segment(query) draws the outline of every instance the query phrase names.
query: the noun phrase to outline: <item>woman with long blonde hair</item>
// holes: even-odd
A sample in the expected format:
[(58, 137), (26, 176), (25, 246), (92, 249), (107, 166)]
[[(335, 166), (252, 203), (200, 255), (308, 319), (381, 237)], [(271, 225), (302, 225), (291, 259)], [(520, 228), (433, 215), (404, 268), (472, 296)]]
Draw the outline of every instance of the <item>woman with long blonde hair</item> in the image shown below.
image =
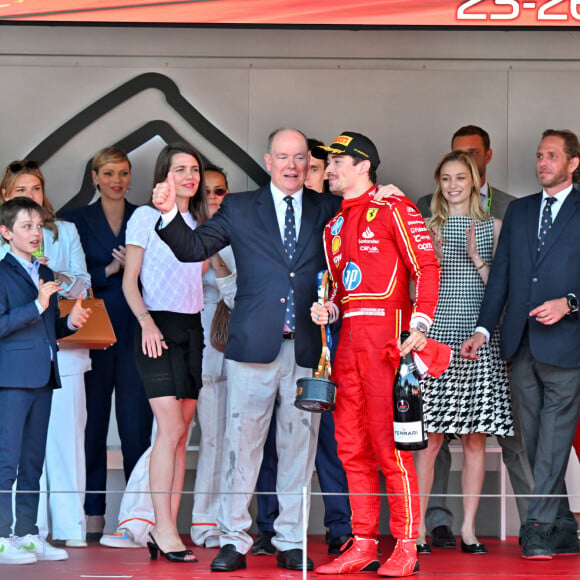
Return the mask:
[(417, 543), (418, 553), (429, 553), (430, 547), (426, 540), (425, 515), (433, 481), (434, 464), (445, 435), (461, 437), (464, 455), (462, 478), (463, 504), (463, 521), (461, 529), (461, 547), (464, 552), (475, 554), (487, 553), (487, 547), (480, 543), (475, 533), (475, 520), (485, 473), (485, 444), (487, 435), (512, 436), (513, 428), (506, 364), (500, 359), (499, 336), (495, 333), (477, 361), (469, 361), (460, 357), (459, 352), (463, 341), (473, 334), (501, 227), (501, 221), (485, 214), (480, 204), (480, 181), (477, 167), (469, 155), (460, 151), (449, 152), (439, 163), (434, 174), (437, 185), (431, 204), (432, 216), (428, 223), (441, 267), (441, 284), (437, 310), (428, 336), (451, 347), (455, 353), (449, 369), (438, 378), (429, 377), (423, 382), (425, 418), (429, 441), (427, 449), (417, 452), (415, 458), (421, 498), (421, 521)]

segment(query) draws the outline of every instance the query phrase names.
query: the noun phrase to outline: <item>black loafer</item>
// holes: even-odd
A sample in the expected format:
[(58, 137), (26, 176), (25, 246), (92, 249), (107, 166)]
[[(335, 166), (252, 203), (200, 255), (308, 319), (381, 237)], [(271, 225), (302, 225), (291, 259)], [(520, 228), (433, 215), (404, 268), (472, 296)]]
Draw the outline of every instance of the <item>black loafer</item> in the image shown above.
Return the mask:
[(445, 549), (456, 549), (456, 539), (450, 527), (448, 526), (442, 525), (434, 528), (431, 532), (431, 542), (433, 547)]
[[(279, 551), (276, 556), (278, 568), (283, 568), (298, 571), (302, 571), (303, 569), (302, 561), (303, 557), (303, 549), (290, 549), (292, 550)], [(313, 561), (307, 556), (306, 563), (306, 571), (313, 571)]]
[(417, 550), (417, 554), (420, 555), (431, 554), (432, 550), (431, 545), (427, 542), (426, 542), (422, 544), (417, 544), (416, 548)]
[(251, 555), (276, 555), (276, 549), (273, 545), (271, 541), (274, 536), (275, 536), (275, 532), (264, 531), (266, 532), (260, 532), (253, 545), (251, 549)]
[(461, 539), (461, 550), (466, 553), (471, 554), (487, 554), (489, 549), (483, 544), (479, 543), (471, 544), (467, 544)]
[(348, 535), (333, 538), (329, 538), (328, 545), (328, 555), (340, 555), (349, 548), (352, 541), (352, 536)]
[(229, 572), (241, 569), (246, 569), (246, 556), (236, 551), (234, 544), (227, 544), (221, 548), (218, 554), (211, 563), (211, 571), (222, 572)]

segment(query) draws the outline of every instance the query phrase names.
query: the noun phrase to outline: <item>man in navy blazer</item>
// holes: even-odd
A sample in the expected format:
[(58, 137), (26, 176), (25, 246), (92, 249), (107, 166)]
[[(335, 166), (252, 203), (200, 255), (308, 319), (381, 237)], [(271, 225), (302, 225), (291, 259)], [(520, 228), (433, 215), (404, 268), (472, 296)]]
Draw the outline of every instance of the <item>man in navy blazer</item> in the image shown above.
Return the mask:
[[(165, 226), (157, 232), (182, 261), (201, 261), (228, 245), (232, 246), (237, 268), (237, 293), (230, 321), (226, 357), (228, 400), (221, 493), (225, 491), (218, 514), (218, 524), (223, 534), (220, 538), (221, 550), (212, 563), (212, 571), (230, 571), (246, 567), (245, 555), (253, 544), (247, 532), (252, 522), (248, 509), (255, 487), (266, 437), (273, 412), (277, 417), (276, 437), (279, 465), (277, 484), (280, 512), (274, 524), (276, 534), (272, 541), (277, 550), (278, 567), (302, 571), (301, 539), (303, 523), (301, 489), (310, 487), (317, 442), (320, 415), (302, 411), (293, 406), (297, 378), (311, 375), (319, 360), (321, 349), (320, 329), (311, 322), (309, 311), (311, 303), (317, 299), (316, 275), (325, 265), (322, 243), (322, 229), (340, 207), (340, 197), (315, 192), (303, 187), (309, 159), (307, 140), (301, 132), (291, 129), (280, 129), (270, 135), (265, 161), (271, 176), (271, 183), (256, 190), (227, 196), (215, 216), (194, 231), (189, 230), (174, 209), (171, 174), (167, 183), (156, 185), (152, 202), (164, 213)], [(295, 222), (296, 244), (290, 256), (285, 249), (287, 211), (291, 211)], [(295, 319), (287, 317), (287, 306), (294, 301)], [(313, 569), (312, 561), (307, 559), (307, 569)]]
[(534, 479), (533, 497), (529, 498), (527, 521), (521, 536), (523, 558), (531, 559), (550, 559), (553, 554), (580, 553), (574, 517), (569, 508), (564, 478), (580, 410), (580, 323), (578, 317), (578, 296), (580, 292), (580, 192), (573, 187), (580, 162), (580, 145), (575, 134), (566, 130), (546, 130), (538, 147), (536, 169), (542, 192), (513, 201), (507, 209), (481, 309), (475, 334), (463, 344), (461, 354), (468, 358), (476, 358), (476, 352), (496, 326), (505, 307), (501, 333), (503, 358), (512, 360), (512, 382), (514, 398), (520, 414), (524, 440)]

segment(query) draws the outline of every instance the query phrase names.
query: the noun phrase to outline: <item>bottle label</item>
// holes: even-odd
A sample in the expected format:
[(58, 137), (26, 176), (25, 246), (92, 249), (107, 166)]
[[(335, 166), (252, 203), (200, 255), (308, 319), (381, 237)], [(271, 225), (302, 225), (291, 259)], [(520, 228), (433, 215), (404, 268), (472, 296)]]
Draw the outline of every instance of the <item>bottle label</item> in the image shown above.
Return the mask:
[(423, 441), (423, 430), (421, 421), (415, 421), (406, 423), (394, 422), (394, 438), (395, 442), (404, 443), (418, 443)]
[(398, 399), (396, 403), (396, 408), (399, 413), (406, 413), (408, 412), (410, 407), (407, 399)]

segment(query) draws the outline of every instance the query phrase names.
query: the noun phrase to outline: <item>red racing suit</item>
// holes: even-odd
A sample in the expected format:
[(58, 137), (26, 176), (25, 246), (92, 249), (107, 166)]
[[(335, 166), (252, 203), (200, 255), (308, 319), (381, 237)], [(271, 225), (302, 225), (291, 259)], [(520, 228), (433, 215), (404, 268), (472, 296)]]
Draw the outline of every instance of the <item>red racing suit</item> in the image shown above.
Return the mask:
[[(393, 537), (399, 539), (417, 539), (420, 514), (417, 478), (411, 452), (397, 451), (394, 445), (392, 395), (395, 369), (381, 357), (381, 352), (388, 340), (396, 338), (415, 320), (420, 319), (430, 327), (437, 303), (439, 287), (439, 265), (432, 246), (430, 235), (418, 210), (408, 199), (374, 201), (375, 187), (355, 199), (345, 199), (338, 213), (324, 228), (324, 245), (328, 267), (334, 284), (330, 299), (333, 304), (332, 319), (342, 316), (342, 325), (333, 370), (333, 378), (337, 384), (335, 430), (339, 455), (346, 471), (351, 497), (353, 534), (373, 539), (379, 535), (380, 496), (376, 495), (380, 492), (377, 463), (385, 476), (391, 514), (390, 527)], [(415, 282), (416, 296), (412, 306), (409, 289), (411, 279)]]

